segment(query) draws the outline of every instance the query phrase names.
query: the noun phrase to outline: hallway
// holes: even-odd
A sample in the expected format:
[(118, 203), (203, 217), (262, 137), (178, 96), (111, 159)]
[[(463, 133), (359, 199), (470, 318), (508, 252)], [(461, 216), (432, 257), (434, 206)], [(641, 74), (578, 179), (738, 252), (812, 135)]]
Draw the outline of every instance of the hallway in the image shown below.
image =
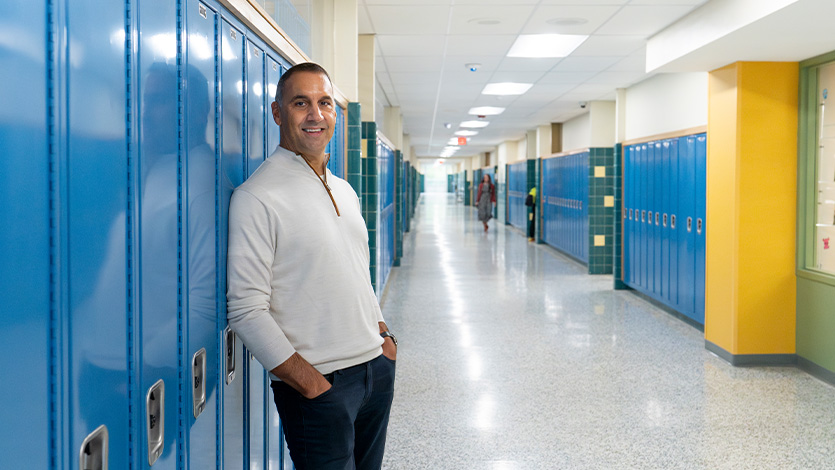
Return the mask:
[(493, 219), (488, 234), (483, 233), (474, 208), (456, 204), (447, 193), (423, 193), (404, 245), (403, 266), (393, 270), (383, 300), (383, 315), (400, 342), (396, 388), (384, 468), (393, 470), (422, 469), (442, 470), (591, 469), (814, 469), (833, 468), (835, 433), (835, 389), (794, 368), (735, 368), (705, 350), (703, 333), (628, 292), (612, 290), (612, 276), (588, 276), (584, 267), (544, 245), (530, 244), (522, 233)]

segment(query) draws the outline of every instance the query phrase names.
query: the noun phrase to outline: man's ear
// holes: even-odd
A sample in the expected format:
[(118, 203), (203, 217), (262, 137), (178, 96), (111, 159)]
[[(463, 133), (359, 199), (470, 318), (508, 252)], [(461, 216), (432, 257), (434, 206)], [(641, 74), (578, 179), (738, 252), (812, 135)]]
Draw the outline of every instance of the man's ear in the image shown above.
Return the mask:
[(271, 104), (272, 113), (275, 123), (280, 126), (281, 122), (280, 113), (280, 108), (278, 102), (274, 101)]

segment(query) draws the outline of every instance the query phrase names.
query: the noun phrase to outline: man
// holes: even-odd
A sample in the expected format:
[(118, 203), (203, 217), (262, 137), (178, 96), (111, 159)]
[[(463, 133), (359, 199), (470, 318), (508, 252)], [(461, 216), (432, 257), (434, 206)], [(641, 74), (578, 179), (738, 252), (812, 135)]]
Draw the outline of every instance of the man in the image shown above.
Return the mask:
[(379, 469), (381, 465), (394, 384), (396, 341), (388, 331), (370, 281), (368, 235), (357, 195), (348, 183), (328, 172), (325, 149), (333, 134), (336, 114), (332, 83), (326, 71), (316, 64), (306, 63), (294, 66), (280, 78), (272, 111), (281, 134), (279, 147), (232, 196), (229, 219), (228, 276), (228, 317), (230, 325), (271, 376), (275, 400), (295, 468), (300, 470)]

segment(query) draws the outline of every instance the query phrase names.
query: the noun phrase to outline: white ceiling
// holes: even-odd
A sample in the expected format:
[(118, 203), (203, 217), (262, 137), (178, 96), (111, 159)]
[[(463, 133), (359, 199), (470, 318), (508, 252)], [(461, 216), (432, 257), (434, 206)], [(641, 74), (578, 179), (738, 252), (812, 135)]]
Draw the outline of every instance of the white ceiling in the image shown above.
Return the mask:
[[(399, 106), (403, 117), (403, 132), (410, 135), (415, 157), (437, 157), (462, 121), (475, 119), (466, 112), (475, 106), (498, 106), (508, 108), (503, 114), (485, 118), (491, 123), (454, 156), (472, 155), (493, 150), (501, 141), (522, 139), (526, 130), (554, 122), (564, 122), (587, 111), (579, 107), (579, 101), (614, 100), (615, 89), (628, 87), (662, 71), (706, 71), (740, 60), (799, 60), (810, 57), (809, 47), (792, 45), (803, 42), (805, 32), (799, 19), (805, 14), (820, 15), (821, 5), (835, 6), (835, 0), (758, 0), (764, 3), (782, 2), (792, 5), (768, 16), (768, 25), (781, 24), (779, 18), (782, 13), (795, 22), (796, 34), (780, 29), (780, 38), (771, 38), (781, 55), (770, 59), (768, 48), (759, 47), (751, 35), (769, 36), (765, 27), (741, 27), (692, 51), (688, 47), (687, 19), (705, 11), (721, 16), (721, 7), (750, 8), (751, 0), (449, 0), (358, 0), (359, 34), (376, 34), (376, 77), (383, 95), (376, 98), (387, 106)], [(560, 59), (530, 59), (505, 57), (518, 35), (535, 33), (585, 34), (591, 36), (568, 57)], [(648, 73), (646, 69), (647, 40), (679, 21), (685, 32), (674, 36), (678, 49), (688, 49), (667, 67)], [(535, 84), (524, 95), (500, 97), (480, 94), (486, 84), (508, 80)], [(814, 36), (814, 45), (824, 51), (835, 49), (831, 25)], [(469, 72), (464, 65), (479, 62), (479, 71)], [(706, 49), (722, 63), (705, 59)], [(690, 27), (698, 37), (698, 20)]]

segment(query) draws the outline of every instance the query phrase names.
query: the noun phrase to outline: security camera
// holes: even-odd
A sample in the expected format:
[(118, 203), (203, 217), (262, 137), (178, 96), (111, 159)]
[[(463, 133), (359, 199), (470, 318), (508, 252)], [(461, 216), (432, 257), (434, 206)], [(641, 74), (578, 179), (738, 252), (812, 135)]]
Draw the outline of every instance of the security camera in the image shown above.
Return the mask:
[(587, 102), (585, 101), (580, 101), (579, 104), (580, 108), (585, 109), (587, 105)]
[(476, 72), (480, 68), (481, 64), (477, 63), (468, 63), (464, 65), (466, 69), (471, 72)]

